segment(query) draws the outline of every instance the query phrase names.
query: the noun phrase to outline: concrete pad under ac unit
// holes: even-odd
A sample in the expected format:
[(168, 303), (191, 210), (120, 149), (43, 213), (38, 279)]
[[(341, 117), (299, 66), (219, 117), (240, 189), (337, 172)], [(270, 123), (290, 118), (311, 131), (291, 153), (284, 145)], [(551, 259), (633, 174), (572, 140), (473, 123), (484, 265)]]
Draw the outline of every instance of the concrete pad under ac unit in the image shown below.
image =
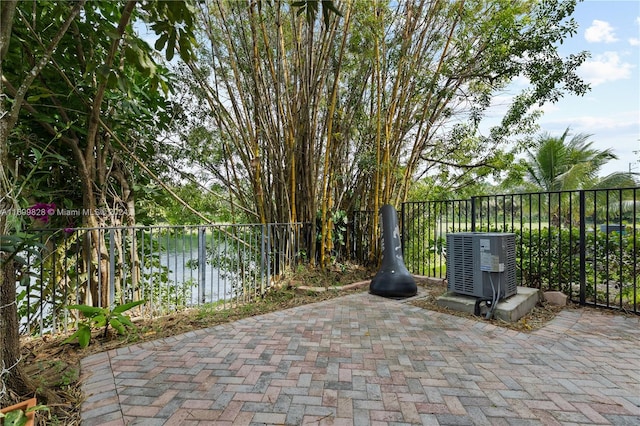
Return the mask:
[[(494, 313), (494, 318), (503, 320), (507, 322), (515, 322), (527, 314), (535, 307), (539, 300), (539, 290), (534, 288), (522, 287), (518, 286), (516, 294), (499, 302)], [(477, 297), (462, 295), (453, 292), (448, 292), (437, 298), (436, 303), (440, 306), (456, 311), (474, 314)], [(480, 312), (484, 318), (488, 310), (484, 302), (480, 304), (481, 309)]]

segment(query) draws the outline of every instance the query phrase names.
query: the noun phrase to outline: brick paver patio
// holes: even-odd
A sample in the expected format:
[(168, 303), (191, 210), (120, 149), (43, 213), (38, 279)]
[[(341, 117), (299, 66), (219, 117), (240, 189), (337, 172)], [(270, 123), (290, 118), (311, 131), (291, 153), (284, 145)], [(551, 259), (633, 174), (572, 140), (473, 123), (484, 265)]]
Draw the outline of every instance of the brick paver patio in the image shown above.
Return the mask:
[(640, 318), (582, 310), (565, 310), (543, 329), (527, 334), (496, 327), (487, 323), (424, 310), (408, 304), (361, 293), (251, 318), (190, 333), (90, 356), (82, 361), (83, 387), (86, 399), (82, 407), (83, 425), (308, 425), (520, 425), (593, 424), (640, 425)]

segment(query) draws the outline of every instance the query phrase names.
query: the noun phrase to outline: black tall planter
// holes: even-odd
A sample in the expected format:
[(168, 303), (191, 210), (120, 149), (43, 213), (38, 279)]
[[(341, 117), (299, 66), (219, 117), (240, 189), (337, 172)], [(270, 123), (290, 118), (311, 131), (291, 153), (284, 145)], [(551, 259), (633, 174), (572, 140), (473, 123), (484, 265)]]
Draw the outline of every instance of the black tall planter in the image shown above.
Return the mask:
[(401, 243), (398, 224), (397, 213), (393, 206), (389, 205), (383, 205), (380, 210), (380, 220), (382, 231), (381, 237), (382, 255), (382, 263), (381, 268), (371, 282), (369, 289), (370, 293), (384, 297), (399, 298), (414, 296), (417, 292), (417, 286), (413, 277), (408, 271), (403, 261)]

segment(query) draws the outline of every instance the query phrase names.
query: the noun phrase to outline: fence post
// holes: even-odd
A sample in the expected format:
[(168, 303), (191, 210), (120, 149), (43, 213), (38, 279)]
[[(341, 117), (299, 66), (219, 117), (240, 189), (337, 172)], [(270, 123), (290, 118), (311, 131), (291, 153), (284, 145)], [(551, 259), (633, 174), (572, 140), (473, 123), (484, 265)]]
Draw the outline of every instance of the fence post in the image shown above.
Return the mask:
[(400, 225), (400, 233), (401, 253), (404, 259), (405, 256), (405, 234), (404, 230), (405, 226), (404, 227), (405, 219), (405, 202), (404, 202), (402, 203), (401, 204)]
[(476, 196), (472, 196), (471, 199), (471, 232), (475, 232), (476, 230)]
[(585, 191), (580, 189), (579, 194), (579, 258), (580, 256), (579, 265), (579, 279), (580, 283), (579, 300), (580, 305), (586, 305), (586, 229), (585, 216), (586, 206)]
[(267, 249), (266, 240), (269, 236), (269, 230), (266, 224), (262, 224), (261, 228), (262, 232), (261, 243), (261, 262), (260, 275), (261, 273), (260, 282), (261, 287), (260, 290), (260, 296), (262, 296), (262, 290), (266, 287), (265, 280), (269, 280), (269, 263)]
[(198, 299), (200, 303), (205, 303), (206, 270), (206, 228), (202, 227), (198, 227), (198, 275), (199, 279), (198, 292)]
[(113, 307), (115, 304), (115, 247), (114, 228), (109, 228), (109, 299), (109, 307)]

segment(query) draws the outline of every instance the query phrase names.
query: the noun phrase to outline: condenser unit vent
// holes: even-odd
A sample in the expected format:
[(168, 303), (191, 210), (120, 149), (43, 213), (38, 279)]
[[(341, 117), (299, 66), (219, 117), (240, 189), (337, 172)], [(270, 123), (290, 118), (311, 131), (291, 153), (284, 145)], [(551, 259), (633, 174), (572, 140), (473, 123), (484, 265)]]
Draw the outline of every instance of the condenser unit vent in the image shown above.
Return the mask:
[(447, 234), (447, 270), (448, 290), (463, 295), (486, 299), (494, 299), (497, 294), (499, 300), (516, 294), (517, 290), (515, 267), (515, 233), (493, 233), (463, 232)]

